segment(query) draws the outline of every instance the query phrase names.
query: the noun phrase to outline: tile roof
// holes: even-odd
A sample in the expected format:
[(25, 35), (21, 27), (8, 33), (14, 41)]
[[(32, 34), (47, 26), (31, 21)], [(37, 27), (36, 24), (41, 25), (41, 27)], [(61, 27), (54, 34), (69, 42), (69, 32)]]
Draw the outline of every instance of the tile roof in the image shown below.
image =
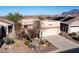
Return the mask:
[(79, 17), (74, 17), (76, 18), (73, 18), (67, 21), (61, 21), (61, 23), (70, 24), (76, 20), (79, 20)]

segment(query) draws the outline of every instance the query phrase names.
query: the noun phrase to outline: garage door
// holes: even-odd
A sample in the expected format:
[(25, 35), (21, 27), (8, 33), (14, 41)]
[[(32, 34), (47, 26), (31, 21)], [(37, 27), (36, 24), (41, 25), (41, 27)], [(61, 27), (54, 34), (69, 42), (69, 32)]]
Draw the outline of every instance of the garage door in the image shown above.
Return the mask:
[(42, 32), (42, 36), (46, 36), (57, 35), (59, 30), (58, 28), (55, 28), (51, 29), (44, 29)]
[(70, 33), (75, 32), (79, 32), (79, 27), (71, 27), (70, 30), (69, 34)]

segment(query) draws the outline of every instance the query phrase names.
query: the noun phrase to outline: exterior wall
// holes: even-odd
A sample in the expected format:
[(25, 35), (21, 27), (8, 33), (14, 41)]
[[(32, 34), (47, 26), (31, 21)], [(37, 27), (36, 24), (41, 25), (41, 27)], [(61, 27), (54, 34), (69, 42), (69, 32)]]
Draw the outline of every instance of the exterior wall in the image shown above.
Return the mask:
[(41, 21), (41, 26), (42, 30), (41, 28), (42, 32), (42, 35), (43, 37), (46, 36), (56, 35), (60, 33), (60, 22), (59, 21), (47, 20), (43, 20), (45, 21)]
[(37, 19), (29, 19), (25, 18), (19, 21), (20, 24), (21, 22), (22, 28), (24, 28), (24, 24), (25, 25), (29, 26), (27, 27), (32, 26), (34, 20), (39, 20)]
[(77, 32), (79, 32), (79, 21), (77, 20), (73, 22), (69, 25), (69, 29), (68, 33)]
[(60, 27), (60, 21), (56, 21), (50, 20), (43, 20), (45, 21), (41, 21), (41, 28), (53, 28), (51, 27), (56, 28)]
[(33, 21), (38, 19), (25, 19), (27, 18), (20, 20), (19, 22), (23, 25), (28, 25), (33, 24)]
[(79, 32), (79, 27), (73, 27), (69, 26), (69, 30), (68, 33), (77, 32)]

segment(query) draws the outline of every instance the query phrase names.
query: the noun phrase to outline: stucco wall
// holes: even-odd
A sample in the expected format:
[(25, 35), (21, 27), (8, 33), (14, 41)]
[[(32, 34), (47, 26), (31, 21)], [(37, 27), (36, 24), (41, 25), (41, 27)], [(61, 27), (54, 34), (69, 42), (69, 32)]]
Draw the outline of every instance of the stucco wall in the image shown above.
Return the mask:
[(79, 21), (77, 20), (73, 22), (69, 25), (69, 29), (68, 33), (77, 32), (79, 32)]
[(33, 21), (38, 19), (25, 19), (27, 18), (23, 19), (19, 21), (22, 25), (26, 25), (33, 24)]
[(58, 21), (48, 20), (45, 20), (41, 21), (42, 25), (41, 23), (42, 31), (42, 36), (47, 36), (56, 35), (60, 33), (60, 22)]
[(60, 26), (60, 22), (59, 21), (47, 20), (43, 20), (45, 21), (41, 21), (41, 27), (44, 28), (52, 28), (50, 27), (55, 28), (59, 28)]

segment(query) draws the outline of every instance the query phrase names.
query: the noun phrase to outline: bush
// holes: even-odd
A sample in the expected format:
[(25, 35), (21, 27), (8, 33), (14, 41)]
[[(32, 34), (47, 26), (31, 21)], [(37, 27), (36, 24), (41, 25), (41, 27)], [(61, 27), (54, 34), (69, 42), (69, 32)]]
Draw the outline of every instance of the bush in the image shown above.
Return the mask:
[(78, 32), (79, 34), (79, 31)]
[(15, 45), (15, 47), (19, 47), (20, 46), (18, 42), (16, 42)]
[(76, 32), (72, 32), (71, 35), (73, 37), (77, 36), (77, 33)]
[(31, 44), (30, 43), (30, 41), (29, 40), (25, 40), (24, 44), (27, 45)]
[(36, 45), (30, 44), (27, 46), (30, 48), (36, 48)]
[(9, 45), (14, 43), (16, 42), (12, 39), (7, 37), (4, 37), (3, 40), (5, 44)]
[(40, 44), (45, 44), (45, 41), (41, 40), (40, 39)]

